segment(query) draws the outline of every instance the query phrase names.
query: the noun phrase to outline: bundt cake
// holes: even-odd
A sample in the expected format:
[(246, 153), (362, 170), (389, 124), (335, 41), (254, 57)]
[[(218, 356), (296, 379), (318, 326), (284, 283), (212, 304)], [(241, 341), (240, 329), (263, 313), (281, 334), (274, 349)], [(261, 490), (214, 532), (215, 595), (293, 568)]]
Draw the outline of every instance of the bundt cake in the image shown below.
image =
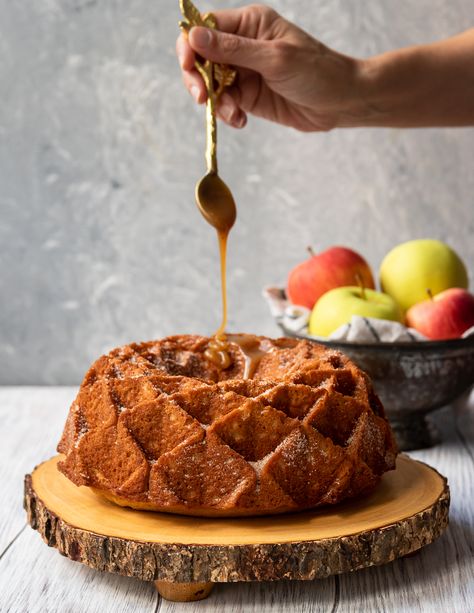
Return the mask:
[(308, 341), (284, 338), (276, 339), (246, 335), (229, 336), (230, 367), (223, 371), (205, 357), (210, 338), (182, 335), (115, 349), (95, 362), (87, 373), (70, 411), (58, 449), (64, 455), (58, 469), (78, 486), (87, 486), (116, 503), (136, 508), (193, 515), (228, 516), (280, 513), (336, 503), (372, 491), (383, 473), (395, 467), (396, 445), (381, 404), (368, 377), (342, 354)]

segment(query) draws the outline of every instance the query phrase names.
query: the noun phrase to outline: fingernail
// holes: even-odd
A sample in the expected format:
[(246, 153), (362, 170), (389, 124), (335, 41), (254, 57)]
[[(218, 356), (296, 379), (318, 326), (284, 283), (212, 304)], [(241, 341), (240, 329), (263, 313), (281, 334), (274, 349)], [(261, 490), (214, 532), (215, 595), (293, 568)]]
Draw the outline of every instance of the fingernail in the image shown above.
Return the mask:
[(234, 113), (234, 109), (230, 102), (225, 101), (224, 96), (219, 109), (219, 110), (223, 117), (227, 122), (231, 123), (233, 118)]
[(190, 87), (190, 92), (192, 96), (195, 100), (197, 102), (199, 102), (200, 92), (199, 88), (195, 85), (194, 85)]
[(204, 27), (195, 27), (191, 29), (190, 35), (192, 38), (191, 42), (200, 48), (204, 48), (208, 47), (211, 43), (212, 35), (209, 29)]
[(180, 49), (178, 46), (176, 51), (179, 64), (181, 69), (183, 69), (183, 54)]
[(233, 125), (238, 128), (242, 128), (244, 127), (246, 123), (246, 119), (245, 115), (242, 114), (235, 120)]

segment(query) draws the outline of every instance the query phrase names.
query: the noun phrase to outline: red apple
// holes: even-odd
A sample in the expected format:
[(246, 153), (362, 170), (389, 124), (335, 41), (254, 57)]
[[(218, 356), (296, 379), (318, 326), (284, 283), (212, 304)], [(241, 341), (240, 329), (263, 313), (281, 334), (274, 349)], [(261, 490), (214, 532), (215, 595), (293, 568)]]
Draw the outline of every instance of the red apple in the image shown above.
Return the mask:
[(413, 305), (406, 313), (406, 323), (432, 340), (440, 340), (458, 338), (468, 329), (474, 325), (474, 296), (465, 289), (457, 288), (450, 288), (422, 302)]
[(316, 255), (309, 248), (310, 258), (294, 267), (288, 277), (287, 294), (291, 303), (304, 306), (311, 309), (319, 298), (328, 291), (337, 287), (361, 284), (364, 288), (374, 289), (375, 287), (372, 273), (367, 263), (362, 256), (350, 249), (338, 246), (334, 246)]

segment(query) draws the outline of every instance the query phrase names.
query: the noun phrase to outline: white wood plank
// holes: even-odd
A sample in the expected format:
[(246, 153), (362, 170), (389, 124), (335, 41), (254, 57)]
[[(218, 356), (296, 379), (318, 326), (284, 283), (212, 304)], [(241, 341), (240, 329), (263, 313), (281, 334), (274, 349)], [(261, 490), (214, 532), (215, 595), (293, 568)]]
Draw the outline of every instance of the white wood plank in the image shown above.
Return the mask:
[(340, 577), (339, 610), (351, 612), (369, 612), (421, 611), (451, 611), (468, 612), (474, 601), (474, 562), (472, 553), (474, 530), (472, 507), (474, 499), (473, 463), (456, 432), (453, 413), (449, 410), (443, 410), (436, 419), (443, 436), (443, 443), (428, 450), (412, 452), (411, 456), (432, 465), (448, 478), (451, 494), (450, 526), (441, 538), (415, 556), (403, 559), (381, 567), (368, 569)]
[(30, 472), (38, 464), (56, 453), (55, 449), (64, 425), (68, 410), (77, 390), (71, 387), (56, 388), (40, 387), (0, 387), (0, 422), (1, 426), (0, 463), (0, 530), (0, 555), (25, 524), (25, 514), (23, 508), (23, 480), (25, 473)]
[(306, 581), (289, 581), (223, 584), (216, 585), (208, 600), (193, 603), (174, 603), (161, 600), (159, 613), (300, 613), (328, 613), (333, 611), (335, 596), (335, 579), (331, 577), (325, 580), (305, 582)]
[(472, 460), (474, 463), (474, 386), (471, 391), (467, 393), (457, 401), (455, 403), (453, 408), (456, 416), (456, 430)]
[(153, 584), (108, 573), (101, 573), (62, 556), (54, 549), (47, 547), (38, 534), (28, 527), (0, 561), (0, 611), (14, 613), (154, 613), (159, 599)]

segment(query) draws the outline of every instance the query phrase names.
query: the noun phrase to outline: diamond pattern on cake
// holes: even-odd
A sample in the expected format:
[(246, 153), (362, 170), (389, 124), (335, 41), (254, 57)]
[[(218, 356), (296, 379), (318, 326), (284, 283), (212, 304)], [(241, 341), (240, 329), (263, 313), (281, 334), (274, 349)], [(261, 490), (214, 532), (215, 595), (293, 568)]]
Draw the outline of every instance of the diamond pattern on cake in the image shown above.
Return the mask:
[(260, 359), (250, 380), (243, 378), (246, 355), (237, 343), (230, 343), (232, 365), (221, 372), (203, 356), (210, 339), (188, 335), (121, 347), (100, 358), (91, 366), (71, 407), (58, 449), (64, 456), (58, 468), (77, 485), (85, 485), (120, 504), (155, 510), (200, 515), (246, 515), (284, 512), (330, 504), (371, 491), (383, 473), (395, 466), (396, 446), (382, 407), (367, 376), (342, 354), (304, 340), (251, 337), (249, 342), (259, 351)]

